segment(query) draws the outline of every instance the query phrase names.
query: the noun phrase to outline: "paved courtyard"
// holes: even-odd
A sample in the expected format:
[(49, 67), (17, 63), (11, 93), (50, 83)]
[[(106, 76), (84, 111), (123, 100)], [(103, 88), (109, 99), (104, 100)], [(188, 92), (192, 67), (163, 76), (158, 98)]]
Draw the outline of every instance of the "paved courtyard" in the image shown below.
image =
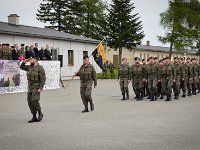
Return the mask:
[(41, 99), (41, 105), (45, 116), (43, 121), (39, 123), (28, 124), (27, 122), (31, 117), (26, 100), (26, 93), (8, 94), (0, 95), (0, 150), (200, 150), (200, 95), (184, 98), (180, 98), (180, 100), (174, 100), (170, 102), (166, 102), (163, 100), (152, 102), (146, 99), (142, 101), (137, 101), (133, 100), (134, 96), (131, 85), (130, 88), (130, 100), (125, 101), (121, 101), (121, 96), (117, 80), (98, 80), (98, 87), (93, 90), (93, 97), (95, 105), (95, 111), (83, 114), (81, 112), (83, 108), (79, 93), (79, 81), (75, 80), (63, 91), (59, 90), (43, 91)]

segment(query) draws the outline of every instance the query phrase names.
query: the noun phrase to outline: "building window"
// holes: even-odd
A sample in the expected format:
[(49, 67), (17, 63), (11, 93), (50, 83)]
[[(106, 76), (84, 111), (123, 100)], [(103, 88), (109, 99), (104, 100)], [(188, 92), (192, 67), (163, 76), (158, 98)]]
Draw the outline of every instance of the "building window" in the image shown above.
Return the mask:
[(146, 59), (146, 54), (144, 54), (144, 59)]
[(160, 59), (159, 53), (158, 55), (157, 53), (157, 58)]
[(83, 57), (86, 56), (88, 56), (88, 51), (83, 51)]
[(147, 60), (149, 58), (149, 54), (147, 54)]
[(74, 51), (72, 50), (68, 50), (68, 64), (69, 66), (73, 66), (74, 64)]
[(161, 58), (162, 60), (164, 57), (162, 53)]
[(142, 53), (140, 53), (140, 59), (142, 59)]

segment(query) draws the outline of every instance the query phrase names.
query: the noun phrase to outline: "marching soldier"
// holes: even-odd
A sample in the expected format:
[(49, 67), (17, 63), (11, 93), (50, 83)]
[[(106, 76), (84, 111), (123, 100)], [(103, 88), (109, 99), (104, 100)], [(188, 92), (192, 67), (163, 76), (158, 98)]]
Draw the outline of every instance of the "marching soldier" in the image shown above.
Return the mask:
[(193, 71), (192, 67), (193, 69), (190, 58), (187, 58), (186, 60), (186, 64), (188, 68), (188, 82), (187, 86), (188, 92), (188, 96), (192, 96), (192, 92), (191, 94), (192, 90), (193, 76), (193, 72), (192, 69)]
[(198, 77), (198, 66), (195, 58), (194, 58), (190, 61), (192, 61), (192, 69), (193, 77), (192, 81), (193, 79), (192, 88), (192, 94), (194, 95), (198, 94), (195, 92), (197, 91)]
[[(130, 68), (128, 64), (127, 63), (127, 59), (125, 58), (122, 59), (122, 63), (119, 67), (118, 72), (118, 80), (121, 80), (119, 81), (121, 92), (123, 97), (122, 100), (125, 100), (126, 98), (129, 99), (129, 92), (128, 85), (130, 81), (129, 82), (130, 76)], [(125, 95), (126, 93), (126, 97), (125, 99)]]
[(105, 75), (108, 80), (107, 72), (108, 68), (107, 61), (102, 65), (102, 79), (104, 79)]
[(149, 58), (149, 63), (147, 69), (147, 75), (146, 79), (147, 79), (148, 86), (150, 97), (150, 101), (158, 100), (157, 99), (157, 92), (156, 94), (157, 90), (156, 92), (157, 86), (157, 67), (154, 61), (154, 58), (152, 57)]
[(164, 85), (163, 87), (163, 82), (161, 80), (162, 76), (163, 64), (163, 59), (159, 61), (158, 74), (158, 91), (160, 94), (160, 99), (163, 99), (164, 90), (163, 89)]
[(182, 78), (183, 73), (184, 75), (183, 70), (184, 72), (182, 65), (181, 63), (180, 65), (179, 59), (180, 58), (176, 57), (174, 59), (174, 65), (173, 63), (176, 74), (175, 82), (173, 84), (173, 90), (175, 95), (174, 99), (178, 99), (177, 100), (179, 99), (180, 86)]
[(92, 112), (94, 110), (94, 106), (92, 97), (91, 97), (93, 81), (94, 83), (94, 88), (96, 88), (97, 84), (96, 72), (92, 64), (90, 64), (88, 56), (84, 56), (83, 59), (83, 64), (79, 70), (74, 76), (79, 76), (80, 78), (81, 85), (80, 90), (81, 98), (85, 107), (85, 108), (82, 112), (82, 113), (89, 112), (88, 107), (88, 103), (90, 103), (90, 108)]
[(115, 79), (114, 71), (114, 67), (113, 62), (112, 64), (109, 60), (108, 62), (108, 66), (111, 76), (112, 79)]
[[(43, 88), (45, 84), (46, 78), (44, 68), (40, 65), (38, 63), (38, 58), (32, 58), (29, 60), (26, 60), (21, 64), (20, 68), (25, 71), (27, 71), (28, 88), (27, 99), (30, 110), (33, 115), (32, 119), (29, 122), (29, 123), (38, 122), (42, 120), (43, 118), (43, 114), (41, 111), (41, 107), (39, 102), (40, 98), (40, 93), (41, 93)], [(26, 65), (26, 62), (29, 61), (31, 65)], [(38, 119), (37, 116), (37, 112), (38, 114)]]
[(173, 65), (171, 63), (169, 58), (165, 58), (164, 61), (164, 65), (162, 71), (162, 75), (161, 80), (163, 83), (163, 91), (164, 89), (166, 96), (167, 94), (167, 99), (164, 101), (171, 101), (171, 96), (173, 83), (174, 81), (175, 83), (176, 75)]
[[(143, 97), (146, 97), (148, 94), (148, 89), (146, 80), (144, 81), (143, 82)], [(147, 63), (145, 58), (143, 59), (142, 60), (143, 67), (144, 73), (144, 77), (148, 76), (147, 75), (147, 71), (146, 73), (147, 67)]]
[(137, 101), (142, 100), (143, 100), (143, 88), (144, 84), (143, 86), (143, 81), (145, 81), (145, 79), (144, 74), (145, 76), (144, 68), (142, 64), (140, 64), (140, 58), (136, 57), (135, 58), (135, 64), (132, 65), (130, 69), (130, 80), (132, 80), (132, 85), (134, 92), (135, 92)]

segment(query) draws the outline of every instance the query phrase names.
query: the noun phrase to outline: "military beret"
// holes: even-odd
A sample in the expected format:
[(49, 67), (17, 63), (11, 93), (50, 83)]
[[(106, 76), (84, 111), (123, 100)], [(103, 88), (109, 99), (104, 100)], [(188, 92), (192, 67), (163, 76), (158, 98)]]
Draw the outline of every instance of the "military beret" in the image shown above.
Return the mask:
[(158, 59), (158, 57), (154, 57), (154, 60)]
[(134, 60), (140, 60), (140, 58), (139, 57), (135, 57)]
[(90, 57), (87, 56), (84, 56), (83, 59), (83, 60)]
[(143, 58), (142, 61), (145, 61), (147, 59)]
[(174, 57), (174, 60), (180, 59), (178, 57)]
[(190, 60), (189, 56), (186, 60)]
[(191, 61), (196, 60), (196, 58), (192, 58)]

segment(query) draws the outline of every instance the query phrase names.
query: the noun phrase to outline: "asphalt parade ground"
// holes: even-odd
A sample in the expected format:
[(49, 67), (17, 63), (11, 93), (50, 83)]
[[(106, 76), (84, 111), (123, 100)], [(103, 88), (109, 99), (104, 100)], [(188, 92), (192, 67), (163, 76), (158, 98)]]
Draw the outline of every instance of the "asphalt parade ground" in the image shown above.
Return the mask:
[(121, 95), (118, 80), (98, 80), (98, 85), (96, 89), (93, 89), (93, 96), (95, 107), (95, 111), (82, 114), (83, 107), (80, 95), (79, 80), (73, 80), (64, 91), (60, 90), (43, 91), (41, 97), (41, 104), (44, 115), (44, 119), (40, 122), (29, 124), (28, 121), (32, 117), (27, 104), (26, 97), (26, 93), (6, 94), (0, 96), (0, 150), (200, 150), (200, 94), (190, 97), (182, 98), (168, 102), (161, 100), (151, 102), (145, 98), (143, 101), (133, 101), (134, 95), (131, 85), (129, 85), (130, 93), (130, 99), (125, 101), (121, 101)]

